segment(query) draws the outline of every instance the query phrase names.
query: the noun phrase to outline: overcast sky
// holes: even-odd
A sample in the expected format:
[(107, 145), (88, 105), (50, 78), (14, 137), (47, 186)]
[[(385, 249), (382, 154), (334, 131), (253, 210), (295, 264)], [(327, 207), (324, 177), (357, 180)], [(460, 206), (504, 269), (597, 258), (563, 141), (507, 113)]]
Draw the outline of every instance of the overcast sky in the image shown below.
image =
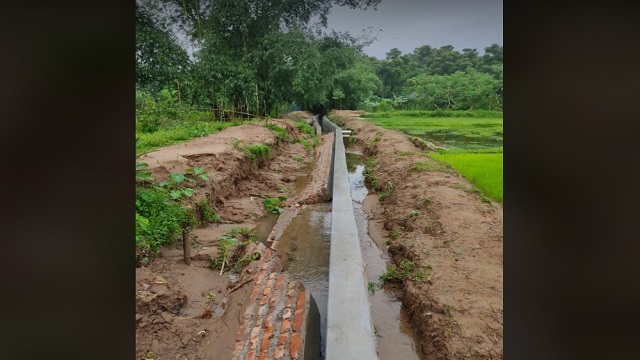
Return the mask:
[(494, 43), (503, 45), (503, 0), (382, 0), (376, 11), (371, 9), (365, 11), (339, 7), (333, 7), (328, 18), (328, 28), (338, 31), (348, 31), (351, 35), (358, 36), (365, 28), (372, 27), (371, 32), (378, 40), (363, 49), (366, 54), (382, 59), (389, 50), (395, 47), (401, 50), (403, 54), (412, 52), (415, 48), (424, 45), (439, 47), (446, 45), (453, 45), (456, 51), (460, 51), (464, 48), (476, 48), (482, 55), (485, 48)]

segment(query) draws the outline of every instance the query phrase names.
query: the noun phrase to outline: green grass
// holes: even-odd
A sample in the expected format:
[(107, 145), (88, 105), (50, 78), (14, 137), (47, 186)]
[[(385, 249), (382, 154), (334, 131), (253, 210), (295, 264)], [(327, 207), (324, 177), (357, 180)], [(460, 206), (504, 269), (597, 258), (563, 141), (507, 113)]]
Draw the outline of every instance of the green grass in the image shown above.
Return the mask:
[(373, 118), (404, 117), (435, 117), (439, 118), (450, 117), (495, 118), (502, 118), (502, 111), (478, 110), (454, 110), (450, 111), (444, 110), (436, 110), (432, 111), (424, 110), (392, 110), (390, 111), (383, 111), (371, 113), (364, 113), (361, 117), (369, 118)]
[(449, 164), (487, 196), (501, 203), (503, 202), (503, 154), (499, 153), (492, 154), (490, 153), (434, 153), (430, 156), (437, 160), (445, 162)]

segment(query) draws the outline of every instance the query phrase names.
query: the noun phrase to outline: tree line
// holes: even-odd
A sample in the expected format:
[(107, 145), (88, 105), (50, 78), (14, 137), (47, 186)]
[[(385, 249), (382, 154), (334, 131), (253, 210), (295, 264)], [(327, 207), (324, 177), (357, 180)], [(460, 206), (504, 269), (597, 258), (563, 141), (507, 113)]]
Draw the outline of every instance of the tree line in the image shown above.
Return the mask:
[[(411, 53), (403, 54), (397, 49), (391, 49), (383, 60), (365, 55), (362, 49), (376, 39), (366, 35), (355, 37), (347, 33), (326, 31), (327, 16), (332, 6), (348, 6), (355, 9), (368, 9), (380, 4), (379, 0), (138, 0), (136, 4), (136, 81), (138, 99), (156, 100), (170, 93), (178, 105), (237, 110), (255, 114), (276, 116), (287, 110), (298, 108), (307, 110), (319, 105), (328, 108), (383, 110), (392, 108), (436, 110), (502, 109), (502, 47), (494, 44), (486, 48), (482, 56), (474, 49), (454, 50), (453, 45), (434, 48), (427, 45), (417, 48)], [(176, 28), (186, 35), (184, 40), (196, 49), (191, 57), (174, 34)]]

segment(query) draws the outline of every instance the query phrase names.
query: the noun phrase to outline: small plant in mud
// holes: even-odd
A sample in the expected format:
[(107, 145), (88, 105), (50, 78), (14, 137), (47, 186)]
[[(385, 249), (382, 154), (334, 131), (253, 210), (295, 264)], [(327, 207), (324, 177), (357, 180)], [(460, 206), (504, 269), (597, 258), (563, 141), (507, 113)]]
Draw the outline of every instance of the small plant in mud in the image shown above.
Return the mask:
[[(403, 260), (396, 266), (395, 264), (388, 267), (386, 272), (380, 276), (380, 280), (384, 282), (384, 283), (401, 284), (408, 280), (412, 280), (418, 282), (424, 281), (424, 274), (423, 269), (418, 268), (414, 261)], [(427, 265), (426, 269), (431, 269), (431, 267)]]
[(420, 211), (415, 209), (414, 209), (409, 212), (409, 216), (414, 218), (420, 215)]
[(379, 286), (379, 284), (372, 282), (368, 282), (368, 291), (372, 293), (370, 294), (375, 294), (375, 292)]
[(303, 162), (304, 160), (304, 158), (298, 156), (294, 156), (293, 158), (292, 156), (292, 159), (298, 162)]
[(432, 160), (428, 161), (424, 161), (418, 162), (412, 165), (409, 169), (411, 171), (438, 171), (450, 173), (453, 173), (452, 169), (448, 165)]
[(399, 238), (401, 234), (398, 230), (393, 230), (390, 232), (390, 236), (391, 240), (395, 240)]
[(284, 129), (274, 124), (267, 124), (266, 127), (271, 130), (277, 133), (278, 134), (278, 138), (283, 139), (283, 140), (287, 138), (287, 131)]
[(380, 168), (380, 165), (376, 163), (375, 159), (373, 158), (368, 159), (365, 164), (365, 170), (364, 168), (363, 174), (365, 182), (375, 189), (376, 188), (378, 184), (378, 180), (373, 174), (373, 172)]
[(368, 145), (372, 145), (378, 143), (380, 141), (382, 134), (382, 132), (378, 132), (373, 139), (368, 142)]
[(309, 151), (310, 151), (314, 148), (308, 140), (300, 140), (299, 142)]
[(391, 199), (395, 192), (395, 189), (391, 182), (387, 181), (385, 185), (385, 190), (379, 194), (379, 200), (382, 202)]
[[(240, 254), (244, 251), (245, 247), (251, 242), (257, 242), (256, 233), (251, 231), (247, 228), (235, 228), (227, 233), (218, 237), (218, 245), (221, 252), (220, 256), (212, 260), (209, 266), (211, 269), (216, 270), (220, 267), (220, 274), (221, 276), (225, 269), (229, 270), (236, 270), (236, 268), (251, 258), (246, 256), (240, 259)], [(252, 257), (257, 255), (250, 254)]]
[(163, 181), (159, 183), (160, 186), (168, 189), (170, 197), (175, 200), (180, 198), (183, 196), (191, 198), (195, 192), (194, 188), (187, 187), (181, 188), (180, 186), (186, 181), (194, 182), (195, 181), (187, 177), (183, 174), (177, 173), (172, 173), (169, 175), (169, 179)]
[(279, 214), (283, 212), (283, 202), (288, 198), (284, 196), (280, 196), (277, 198), (268, 198), (263, 201), (263, 204), (266, 210), (271, 213)]
[(185, 170), (186, 175), (191, 177), (191, 181), (192, 180), (196, 183), (207, 182), (210, 180), (209, 176), (205, 170), (201, 168), (197, 167), (193, 167)]
[(305, 122), (300, 122), (296, 124), (296, 126), (300, 131), (301, 132), (309, 135), (313, 138), (317, 137), (316, 134), (315, 129), (310, 125)]
[(206, 198), (201, 198), (196, 204), (196, 210), (199, 215), (200, 221), (198, 222), (202, 225), (208, 223), (215, 223), (220, 222), (220, 216), (213, 211), (213, 209)]
[(240, 140), (233, 138), (232, 140), (232, 144), (235, 149), (242, 152), (250, 159), (252, 163), (252, 167), (255, 168), (264, 160), (268, 158), (271, 152), (269, 146), (261, 144), (251, 145), (246, 145)]

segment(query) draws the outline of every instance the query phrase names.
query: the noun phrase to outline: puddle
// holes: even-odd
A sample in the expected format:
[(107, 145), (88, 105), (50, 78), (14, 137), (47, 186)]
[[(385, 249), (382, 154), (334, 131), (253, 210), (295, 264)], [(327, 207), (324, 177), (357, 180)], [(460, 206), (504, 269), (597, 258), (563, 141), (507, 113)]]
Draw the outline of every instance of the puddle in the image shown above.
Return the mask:
[(269, 235), (277, 221), (279, 217), (279, 214), (269, 213), (258, 220), (257, 225), (251, 230), (256, 232), (257, 241), (263, 243), (266, 247), (271, 245), (267, 245), (266, 241)]
[(284, 261), (284, 269), (295, 279), (301, 281), (314, 298), (317, 304), (320, 315), (321, 335), (321, 359), (324, 359), (326, 344), (326, 327), (329, 269), (331, 225), (331, 208), (330, 203), (308, 205), (294, 218), (279, 239), (277, 253)]
[(362, 208), (364, 201), (368, 194), (368, 190), (365, 185), (363, 176), (364, 166), (364, 159), (360, 154), (347, 153), (348, 180), (350, 184), (356, 222), (358, 229), (363, 256), (366, 267), (367, 282), (376, 284), (374, 293), (369, 292), (369, 298), (371, 305), (371, 313), (377, 337), (377, 349), (380, 360), (399, 359), (418, 359), (422, 357), (417, 341), (410, 327), (408, 316), (402, 307), (401, 303), (392, 292), (382, 289), (377, 286), (380, 282), (379, 278), (386, 270), (388, 256), (383, 252), (369, 235), (368, 228), (368, 221)]

